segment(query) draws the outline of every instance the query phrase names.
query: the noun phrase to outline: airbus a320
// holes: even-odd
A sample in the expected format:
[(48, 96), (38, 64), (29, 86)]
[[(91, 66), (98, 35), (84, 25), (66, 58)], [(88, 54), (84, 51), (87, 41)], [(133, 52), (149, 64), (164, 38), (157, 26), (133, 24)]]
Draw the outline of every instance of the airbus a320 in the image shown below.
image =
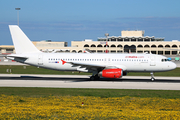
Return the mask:
[(16, 54), (11, 54), (6, 57), (9, 59), (14, 60), (18, 62), (34, 66), (50, 69), (62, 71), (74, 71), (87, 72), (92, 73), (91, 80), (97, 80), (101, 78), (99, 77), (110, 78), (121, 78), (129, 72), (150, 72), (151, 74), (151, 80), (154, 81), (155, 79), (153, 73), (154, 72), (159, 72), (168, 71), (172, 70), (176, 68), (176, 64), (168, 60), (165, 56), (153, 54), (125, 54), (97, 53), (45, 53), (38, 50), (20, 28), (16, 25), (9, 25), (11, 35), (13, 42), (15, 48)]

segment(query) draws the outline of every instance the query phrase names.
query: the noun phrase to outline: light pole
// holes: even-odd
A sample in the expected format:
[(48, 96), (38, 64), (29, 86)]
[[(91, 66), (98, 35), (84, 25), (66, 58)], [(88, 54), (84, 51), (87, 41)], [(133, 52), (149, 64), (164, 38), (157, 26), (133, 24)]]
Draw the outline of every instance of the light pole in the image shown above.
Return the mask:
[(108, 53), (107, 46), (108, 44), (107, 43), (109, 34), (107, 33), (105, 33), (106, 39), (106, 51), (104, 52)]
[(15, 8), (16, 11), (17, 9), (17, 21), (19, 27), (19, 10), (22, 8)]

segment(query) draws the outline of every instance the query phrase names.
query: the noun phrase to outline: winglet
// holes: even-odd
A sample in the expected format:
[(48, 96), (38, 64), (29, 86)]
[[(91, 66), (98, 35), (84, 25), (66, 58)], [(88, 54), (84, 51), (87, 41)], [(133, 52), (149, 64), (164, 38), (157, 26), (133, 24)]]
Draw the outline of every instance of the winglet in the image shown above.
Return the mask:
[(61, 60), (62, 61), (62, 65), (64, 65), (66, 62), (67, 61)]

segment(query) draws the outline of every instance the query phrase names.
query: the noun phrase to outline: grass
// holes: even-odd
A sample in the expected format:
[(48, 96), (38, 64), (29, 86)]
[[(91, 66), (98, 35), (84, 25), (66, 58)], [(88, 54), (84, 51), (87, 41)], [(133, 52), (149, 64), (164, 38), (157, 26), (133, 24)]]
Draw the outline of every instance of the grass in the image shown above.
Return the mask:
[(28, 97), (39, 97), (58, 96), (92, 96), (104, 98), (117, 97), (122, 97), (126, 96), (133, 97), (148, 98), (146, 97), (152, 98), (152, 97), (169, 99), (173, 99), (180, 98), (180, 91), (178, 90), (136, 90), (118, 89), (92, 89), (74, 88), (27, 88), (19, 87), (21, 88), (11, 87), (0, 87), (0, 94), (17, 96)]
[[(67, 71), (59, 71), (47, 69), (34, 67), (35, 66), (26, 66), (18, 65), (20, 66), (12, 65), (13, 66), (9, 65), (1, 65), (0, 68), (1, 68), (0, 70), (0, 74), (10, 74), (8, 73), (13, 74), (45, 74), (60, 75), (92, 75), (89, 73), (78, 72), (76, 71), (77, 72)], [(11, 72), (6, 72), (8, 71), (6, 70), (9, 69), (9, 71), (10, 71), (11, 68)]]
[[(9, 65), (1, 65), (0, 68), (0, 74), (10, 74), (8, 73), (13, 74), (49, 74), (56, 75), (54, 74), (59, 75), (91, 75), (91, 73), (76, 72), (66, 71), (57, 71), (48, 69), (33, 67), (35, 66), (17, 66), (11, 65), (13, 66)], [(176, 69), (171, 71), (165, 72), (157, 72), (153, 74), (156, 76), (173, 76), (180, 77), (180, 68), (176, 68)], [(126, 75), (128, 76), (150, 76), (150, 73), (148, 72), (131, 72)], [(11, 69), (11, 73), (7, 71), (8, 68), (10, 72), (10, 68)]]

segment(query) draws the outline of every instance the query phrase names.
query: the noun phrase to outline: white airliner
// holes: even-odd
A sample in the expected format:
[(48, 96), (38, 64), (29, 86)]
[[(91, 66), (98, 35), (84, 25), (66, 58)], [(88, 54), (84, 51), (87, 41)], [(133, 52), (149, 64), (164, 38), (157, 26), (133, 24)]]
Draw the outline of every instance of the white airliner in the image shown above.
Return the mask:
[(153, 77), (153, 72), (160, 72), (172, 70), (176, 68), (176, 64), (172, 62), (167, 60), (167, 58), (161, 55), (149, 54), (118, 54), (104, 53), (98, 54), (100, 53), (89, 53), (91, 54), (83, 53), (44, 53), (38, 50), (24, 33), (17, 25), (9, 25), (10, 31), (15, 48), (16, 54), (11, 54), (7, 56), (7, 58), (22, 63), (39, 67), (56, 70), (63, 71), (75, 71), (88, 72), (92, 73), (91, 80), (95, 80), (101, 78), (99, 77), (112, 78), (120, 78), (124, 75), (125, 75), (129, 72), (150, 72), (151, 74), (151, 81), (155, 80), (154, 75)]

